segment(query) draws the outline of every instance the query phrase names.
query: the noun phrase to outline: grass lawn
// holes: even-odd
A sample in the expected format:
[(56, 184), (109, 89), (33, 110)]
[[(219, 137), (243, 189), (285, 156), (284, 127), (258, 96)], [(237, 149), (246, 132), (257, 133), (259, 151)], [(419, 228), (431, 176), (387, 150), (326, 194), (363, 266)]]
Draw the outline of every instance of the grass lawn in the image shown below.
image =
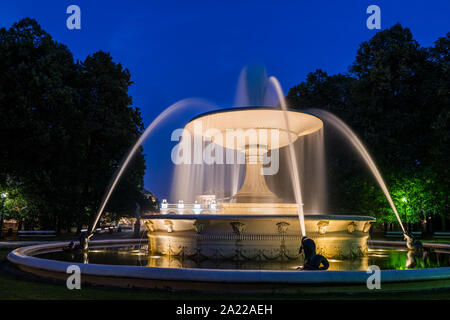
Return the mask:
[[(237, 299), (279, 299), (283, 300), (300, 299), (362, 299), (366, 300), (381, 299), (393, 300), (408, 299), (450, 299), (450, 290), (440, 290), (394, 294), (371, 291), (364, 295), (351, 295), (333, 294), (317, 296), (303, 295), (275, 295), (253, 296), (244, 295), (240, 296), (236, 295), (216, 295), (206, 294), (180, 293), (156, 290), (133, 289), (104, 287), (100, 287), (84, 285), (81, 290), (68, 290), (64, 283), (56, 283), (25, 278), (8, 272), (0, 268), (0, 295), (0, 300), (16, 300), (20, 299), (43, 300), (75, 300), (79, 299), (88, 300), (113, 300), (117, 299), (122, 300), (130, 299), (137, 300), (203, 300), (212, 299), (216, 300)], [(12, 249), (0, 249), (0, 267), (6, 262), (6, 256)]]

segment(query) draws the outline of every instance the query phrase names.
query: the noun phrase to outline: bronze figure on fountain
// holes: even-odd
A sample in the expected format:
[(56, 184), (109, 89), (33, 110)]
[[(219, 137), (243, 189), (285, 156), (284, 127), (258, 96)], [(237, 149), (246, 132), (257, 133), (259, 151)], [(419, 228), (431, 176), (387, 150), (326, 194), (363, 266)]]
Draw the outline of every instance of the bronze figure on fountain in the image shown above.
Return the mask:
[(327, 259), (323, 256), (319, 254), (316, 254), (316, 246), (314, 241), (307, 236), (302, 237), (301, 246), (299, 252), (300, 254), (304, 253), (305, 258), (304, 261), (303, 270), (327, 270), (329, 267), (329, 263)]

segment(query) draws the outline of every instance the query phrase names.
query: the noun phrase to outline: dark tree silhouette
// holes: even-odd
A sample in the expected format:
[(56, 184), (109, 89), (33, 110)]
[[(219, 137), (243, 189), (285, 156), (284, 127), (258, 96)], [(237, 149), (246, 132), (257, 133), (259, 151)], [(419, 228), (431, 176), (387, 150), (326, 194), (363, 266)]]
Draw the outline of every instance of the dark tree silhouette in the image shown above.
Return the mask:
[[(126, 152), (140, 135), (143, 125), (139, 109), (133, 106), (128, 90), (131, 83), (129, 71), (114, 61), (108, 53), (98, 52), (89, 56), (82, 62), (74, 62), (72, 54), (67, 47), (53, 40), (51, 36), (43, 30), (35, 20), (27, 18), (15, 23), (10, 29), (0, 28), (0, 175), (3, 189), (8, 189), (12, 182), (15, 187), (19, 186), (22, 195), (34, 210), (33, 220), (37, 217), (42, 227), (59, 229), (89, 223), (99, 204), (109, 180)], [(121, 183), (108, 210), (114, 213), (132, 212), (142, 189), (145, 164), (142, 149), (138, 153)]]
[[(409, 202), (417, 205), (408, 212), (422, 217), (428, 213), (432, 214), (449, 215), (449, 201), (448, 197), (449, 181), (449, 100), (450, 88), (448, 47), (449, 49), (449, 34), (445, 37), (438, 39), (432, 48), (423, 48), (414, 39), (409, 29), (397, 24), (389, 29), (380, 31), (368, 41), (361, 44), (354, 61), (346, 74), (329, 75), (321, 69), (309, 74), (304, 82), (290, 89), (286, 99), (292, 107), (302, 109), (314, 107), (325, 109), (339, 116), (354, 129), (370, 150), (388, 183), (396, 188), (393, 192), (397, 195), (416, 194), (416, 200)], [(330, 188), (330, 204), (333, 211), (368, 213), (390, 220), (391, 212), (379, 189), (369, 174), (363, 170), (356, 170), (363, 165), (357, 158), (343, 152), (341, 146), (336, 147), (339, 141), (325, 129), (325, 136), (327, 143), (327, 161), (330, 182), (334, 187)], [(408, 177), (415, 182), (407, 186)], [(396, 190), (405, 185), (404, 191)], [(422, 190), (420, 198), (416, 190)]]

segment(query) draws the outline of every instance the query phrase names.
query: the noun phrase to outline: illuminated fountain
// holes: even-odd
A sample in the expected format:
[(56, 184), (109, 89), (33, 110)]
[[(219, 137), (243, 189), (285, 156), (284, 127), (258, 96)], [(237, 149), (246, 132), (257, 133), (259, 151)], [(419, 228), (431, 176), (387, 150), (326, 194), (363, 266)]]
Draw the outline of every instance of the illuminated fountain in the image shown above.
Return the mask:
[[(375, 221), (373, 217), (361, 216), (304, 215), (296, 203), (286, 203), (268, 188), (263, 171), (264, 154), (288, 146), (300, 137), (312, 134), (322, 129), (323, 124), (320, 119), (310, 114), (291, 110), (286, 111), (268, 107), (250, 107), (220, 110), (200, 115), (189, 122), (185, 127), (184, 139), (207, 136), (210, 141), (220, 147), (245, 153), (246, 174), (240, 190), (233, 195), (230, 201), (204, 205), (196, 210), (195, 205), (170, 205), (164, 202), (160, 214), (150, 214), (143, 217), (148, 234), (150, 252), (157, 254), (188, 257), (199, 256), (210, 259), (293, 260), (300, 257), (299, 248), (302, 235), (306, 234), (316, 242), (317, 252), (328, 258), (345, 258), (363, 256), (367, 251), (367, 241), (371, 222)], [(285, 113), (287, 113), (288, 125), (285, 125)], [(305, 229), (301, 227), (304, 218)]]
[[(331, 288), (336, 292), (367, 292), (368, 267), (374, 265), (381, 266), (382, 290), (450, 288), (450, 244), (424, 243), (425, 251), (406, 250), (404, 242), (368, 241), (370, 228), (375, 219), (367, 216), (329, 215), (323, 205), (326, 191), (313, 185), (324, 176), (324, 162), (321, 142), (323, 122), (338, 130), (362, 157), (379, 184), (404, 230), (387, 187), (367, 150), (353, 132), (338, 118), (321, 110), (310, 110), (306, 113), (287, 109), (279, 82), (273, 77), (267, 78), (264, 71), (256, 84), (247, 81), (244, 69), (238, 91), (237, 107), (204, 113), (205, 109), (210, 110), (216, 107), (202, 100), (188, 99), (175, 103), (154, 119), (126, 155), (107, 189), (87, 238), (91, 237), (111, 195), (137, 150), (158, 125), (178, 111), (200, 106), (203, 112), (185, 125), (179, 145), (190, 146), (198, 138), (212, 149), (230, 154), (237, 163), (228, 171), (221, 171), (226, 165), (210, 166), (200, 174), (185, 169), (199, 165), (178, 165), (173, 186), (176, 197), (170, 201), (162, 200), (159, 213), (147, 213), (142, 217), (147, 230), (148, 239), (91, 240), (88, 250), (77, 252), (64, 252), (67, 242), (43, 244), (16, 249), (8, 255), (9, 261), (23, 271), (48, 278), (67, 280), (67, 269), (75, 264), (80, 268), (83, 282), (132, 287), (186, 289), (218, 292), (284, 292), (329, 293)], [(303, 235), (315, 240), (317, 253), (329, 258), (330, 268), (324, 272), (297, 270), (303, 259), (298, 250)], [(281, 194), (272, 179), (263, 174), (267, 172), (267, 160), (283, 151), (289, 174), (280, 181), (295, 197)], [(312, 153), (307, 147), (297, 154), (293, 143), (302, 143), (313, 137), (308, 145), (318, 146)], [(231, 188), (215, 188), (227, 179), (231, 180)], [(304, 177), (310, 175), (312, 170), (318, 173), (305, 182)], [(309, 156), (310, 160), (302, 162), (300, 158)], [(205, 176), (210, 180), (203, 184)]]

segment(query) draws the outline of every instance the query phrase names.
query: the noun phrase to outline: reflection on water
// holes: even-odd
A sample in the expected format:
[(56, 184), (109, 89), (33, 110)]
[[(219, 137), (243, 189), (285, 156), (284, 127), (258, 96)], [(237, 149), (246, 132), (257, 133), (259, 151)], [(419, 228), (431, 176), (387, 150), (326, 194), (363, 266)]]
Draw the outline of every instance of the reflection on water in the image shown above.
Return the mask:
[[(131, 245), (125, 246), (121, 246), (104, 248), (97, 247), (91, 248), (89, 252), (89, 263), (96, 264), (129, 265), (155, 267), (182, 268), (238, 269), (253, 270), (294, 270), (303, 264), (302, 260), (290, 261), (227, 261), (204, 259), (182, 259), (181, 257), (156, 255), (148, 254), (148, 245)], [(357, 270), (366, 271), (370, 265), (376, 265), (383, 269), (389, 269), (402, 270), (410, 268), (430, 268), (450, 266), (450, 252), (440, 251), (426, 251), (419, 253), (408, 252), (406, 249), (392, 249), (374, 248), (369, 250), (367, 256), (358, 258), (341, 260), (337, 259), (329, 259), (330, 265), (329, 270)], [(83, 262), (83, 256), (81, 252), (77, 253), (69, 253), (61, 251), (41, 254), (37, 256), (42, 258), (72, 262)]]

